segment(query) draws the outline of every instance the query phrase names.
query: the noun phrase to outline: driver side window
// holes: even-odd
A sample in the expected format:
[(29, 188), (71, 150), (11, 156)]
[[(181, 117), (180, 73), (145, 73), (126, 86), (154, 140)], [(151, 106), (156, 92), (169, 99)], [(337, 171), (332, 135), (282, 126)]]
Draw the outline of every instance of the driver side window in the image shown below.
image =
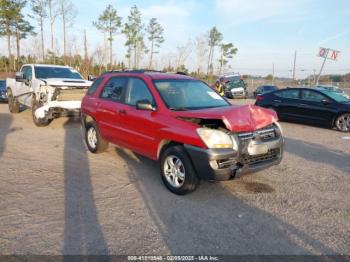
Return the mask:
[(130, 105), (135, 106), (137, 102), (143, 100), (148, 100), (153, 106), (154, 104), (154, 100), (152, 95), (146, 84), (141, 80), (137, 78), (129, 78), (127, 95), (126, 96), (125, 102)]
[(27, 80), (31, 81), (32, 79), (32, 68), (28, 66), (26, 66), (22, 68), (22, 71), (24, 79)]

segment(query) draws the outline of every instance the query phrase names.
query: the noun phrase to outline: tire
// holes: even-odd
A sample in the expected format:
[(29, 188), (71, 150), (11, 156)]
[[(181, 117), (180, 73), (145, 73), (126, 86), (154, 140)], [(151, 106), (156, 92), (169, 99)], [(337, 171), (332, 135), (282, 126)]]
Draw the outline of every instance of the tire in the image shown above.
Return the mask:
[(19, 113), (20, 109), (20, 105), (17, 99), (17, 98), (14, 97), (11, 89), (8, 89), (7, 93), (8, 97), (8, 103), (9, 111), (14, 114)]
[(160, 171), (163, 182), (168, 189), (172, 192), (178, 195), (184, 195), (195, 191), (198, 186), (200, 181), (193, 167), (192, 163), (183, 146), (177, 145), (166, 148), (161, 154), (160, 161)]
[(37, 101), (34, 96), (32, 99), (32, 116), (34, 124), (38, 127), (45, 127), (49, 125), (52, 121), (52, 119), (50, 119), (46, 114), (44, 118), (40, 118), (38, 119), (35, 115), (35, 111), (42, 106), (42, 103)]
[(338, 131), (343, 132), (349, 132), (350, 130), (350, 113), (343, 113), (336, 118), (335, 123), (335, 127), (336, 127)]
[(95, 122), (90, 122), (86, 124), (85, 129), (85, 142), (90, 152), (95, 154), (97, 153), (101, 153), (107, 150), (108, 146), (108, 142), (101, 137), (99, 130)]

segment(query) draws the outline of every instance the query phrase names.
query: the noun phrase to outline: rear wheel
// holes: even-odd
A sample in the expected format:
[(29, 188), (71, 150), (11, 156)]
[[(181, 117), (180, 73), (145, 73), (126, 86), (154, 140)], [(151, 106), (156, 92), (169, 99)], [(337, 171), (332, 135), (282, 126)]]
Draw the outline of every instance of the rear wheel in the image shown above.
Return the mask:
[(335, 127), (336, 127), (338, 131), (345, 132), (349, 132), (350, 130), (350, 113), (344, 113), (337, 117), (337, 118), (335, 122)]
[(49, 118), (47, 114), (45, 114), (45, 116), (41, 118), (38, 118), (35, 113), (37, 109), (43, 106), (42, 102), (38, 101), (37, 101), (35, 97), (33, 97), (32, 102), (32, 116), (34, 124), (39, 127), (44, 127), (49, 125), (52, 121), (53, 120)]
[(172, 146), (164, 150), (161, 155), (160, 162), (160, 170), (163, 182), (168, 189), (172, 192), (176, 194), (181, 195), (187, 194), (194, 191), (198, 187), (199, 183), (199, 179), (193, 167), (190, 159), (182, 146), (178, 145), (179, 146)]
[(14, 97), (11, 89), (8, 89), (7, 93), (8, 97), (8, 103), (9, 111), (12, 113), (19, 113), (20, 109), (20, 105), (17, 99), (17, 98)]
[(90, 122), (86, 124), (85, 133), (85, 141), (88, 148), (90, 152), (95, 153), (100, 153), (106, 151), (108, 147), (108, 142), (102, 138), (95, 122)]

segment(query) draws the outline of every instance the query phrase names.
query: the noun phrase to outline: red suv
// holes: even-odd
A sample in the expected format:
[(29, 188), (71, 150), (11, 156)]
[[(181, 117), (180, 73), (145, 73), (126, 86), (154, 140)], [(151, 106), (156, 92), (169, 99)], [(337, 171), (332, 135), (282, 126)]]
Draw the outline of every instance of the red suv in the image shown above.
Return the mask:
[(233, 106), (205, 83), (186, 75), (141, 71), (124, 71), (104, 74), (94, 81), (83, 100), (81, 108), (86, 143), (89, 150), (93, 153), (103, 152), (107, 147), (109, 142), (129, 149), (154, 160), (160, 160), (160, 171), (162, 179), (169, 190), (177, 194), (185, 194), (195, 190), (201, 180), (228, 180), (246, 173), (254, 172), (280, 163), (283, 151), (283, 138), (276, 114), (272, 111), (252, 105), (238, 106)]

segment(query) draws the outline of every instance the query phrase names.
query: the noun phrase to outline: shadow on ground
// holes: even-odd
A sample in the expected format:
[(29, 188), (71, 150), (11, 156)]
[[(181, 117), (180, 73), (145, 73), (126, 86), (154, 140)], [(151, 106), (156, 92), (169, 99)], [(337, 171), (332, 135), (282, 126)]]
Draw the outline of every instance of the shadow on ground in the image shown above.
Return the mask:
[[(65, 131), (64, 168), (65, 213), (64, 240), (64, 247), (63, 254), (73, 254), (82, 255), (87, 254), (91, 255), (102, 254), (108, 254), (108, 249), (97, 216), (97, 212), (94, 197), (93, 189), (90, 175), (89, 164), (85, 147), (79, 131), (80, 125), (78, 120), (70, 119), (64, 125)], [(81, 143), (77, 143), (80, 139)]]
[[(325, 164), (331, 165), (335, 168), (350, 175), (350, 155), (340, 151), (331, 150), (325, 146), (309, 142), (305, 142), (297, 139), (285, 138), (286, 145), (285, 147), (285, 151), (303, 158), (308, 161)], [(345, 143), (348, 141), (344, 141)]]
[(12, 132), (11, 128), (10, 128), (13, 121), (13, 117), (9, 114), (4, 114), (0, 113), (0, 158), (5, 150), (6, 144), (6, 138), (8, 134)]
[[(219, 183), (210, 183), (202, 182), (197, 191), (185, 196), (177, 196), (167, 191), (162, 184), (157, 163), (143, 157), (124, 150), (117, 148), (116, 152), (127, 164), (129, 175), (133, 180), (161, 234), (163, 240), (172, 254), (297, 254), (334, 254), (335, 252), (307, 234), (266, 212), (247, 204), (225, 188)], [(266, 192), (273, 192), (269, 188)]]

